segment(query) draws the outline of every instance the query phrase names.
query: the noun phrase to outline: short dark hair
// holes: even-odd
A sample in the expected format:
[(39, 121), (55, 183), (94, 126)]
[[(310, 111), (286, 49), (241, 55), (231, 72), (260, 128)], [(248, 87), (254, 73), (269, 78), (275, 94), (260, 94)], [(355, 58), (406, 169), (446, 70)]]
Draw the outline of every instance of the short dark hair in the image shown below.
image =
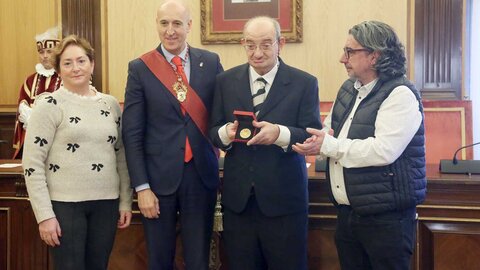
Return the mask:
[(382, 22), (376, 21), (365, 21), (352, 27), (349, 32), (355, 39), (358, 42), (364, 47), (372, 51), (376, 51), (380, 53), (379, 58), (374, 67), (377, 72), (379, 78), (385, 80), (405, 75), (406, 73), (406, 59), (404, 46), (399, 39), (392, 27)]
[(54, 67), (57, 72), (60, 72), (60, 60), (61, 56), (65, 50), (68, 46), (73, 45), (80, 47), (84, 49), (88, 58), (92, 63), (94, 60), (94, 50), (88, 41), (75, 35), (69, 35), (60, 41), (60, 43), (55, 47), (51, 60)]

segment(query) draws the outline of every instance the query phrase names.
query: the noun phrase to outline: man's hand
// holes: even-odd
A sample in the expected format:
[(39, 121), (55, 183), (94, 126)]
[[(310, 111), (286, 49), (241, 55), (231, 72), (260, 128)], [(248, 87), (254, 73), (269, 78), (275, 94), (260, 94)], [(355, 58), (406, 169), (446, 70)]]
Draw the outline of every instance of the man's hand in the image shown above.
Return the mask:
[[(297, 143), (294, 145), (292, 145), (292, 149), (298, 153), (304, 155), (316, 155), (320, 154), (320, 150), (321, 148), (326, 134), (325, 131), (320, 130), (311, 128), (307, 128), (306, 131), (311, 134), (312, 134), (312, 136), (308, 138), (302, 143)], [(328, 132), (329, 135), (333, 135), (333, 130), (330, 129)]]
[(143, 190), (142, 190), (137, 193), (138, 201), (138, 205), (141, 212), (144, 217), (149, 218), (158, 218), (160, 213), (159, 202), (158, 198), (155, 195), (151, 190), (152, 189), (145, 189)]
[(19, 113), (19, 114), (18, 118), (19, 122), (23, 123), (23, 128), (26, 130), (28, 122), (29, 119), (32, 111), (32, 108), (27, 105), (27, 104), (23, 102), (21, 103), (20, 104), (18, 109)]
[(54, 217), (43, 221), (39, 223), (39, 228), (40, 238), (48, 245), (52, 247), (59, 246), (60, 244), (59, 237), (63, 236), (61, 235), (61, 229), (57, 219)]
[(235, 139), (235, 135), (239, 124), (237, 120), (236, 120), (232, 123), (230, 123), (226, 125), (226, 130), (228, 138), (232, 141)]
[(258, 122), (254, 120), (255, 121), (252, 121), (253, 126), (260, 129), (260, 131), (251, 139), (247, 142), (247, 146), (254, 145), (270, 145), (274, 143), (278, 138), (280, 133), (280, 129), (277, 125), (264, 121)]

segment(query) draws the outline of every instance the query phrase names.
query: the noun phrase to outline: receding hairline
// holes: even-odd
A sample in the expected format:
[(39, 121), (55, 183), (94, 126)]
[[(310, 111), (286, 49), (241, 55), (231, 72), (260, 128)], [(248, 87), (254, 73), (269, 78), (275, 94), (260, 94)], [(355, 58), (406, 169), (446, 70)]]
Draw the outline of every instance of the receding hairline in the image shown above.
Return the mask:
[(156, 13), (156, 17), (158, 18), (159, 13), (165, 6), (173, 4), (182, 8), (183, 8), (187, 16), (187, 20), (191, 20), (191, 14), (190, 9), (185, 0), (163, 0), (158, 7)]
[(274, 24), (273, 19), (270, 18), (265, 16), (259, 16), (252, 18), (247, 21), (244, 26), (244, 30), (243, 28), (244, 34), (248, 28), (252, 25), (258, 24), (264, 22), (269, 22), (273, 29), (274, 28)]

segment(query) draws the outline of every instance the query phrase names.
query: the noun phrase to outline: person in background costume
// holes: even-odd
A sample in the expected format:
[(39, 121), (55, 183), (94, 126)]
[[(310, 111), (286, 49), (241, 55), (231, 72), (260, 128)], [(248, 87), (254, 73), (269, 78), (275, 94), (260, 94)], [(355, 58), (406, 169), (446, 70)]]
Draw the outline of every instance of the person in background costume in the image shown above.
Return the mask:
[(53, 92), (59, 88), (61, 80), (53, 67), (50, 58), (54, 48), (59, 43), (58, 32), (58, 27), (48, 29), (46, 32), (35, 36), (36, 44), (40, 62), (35, 66), (36, 72), (28, 76), (20, 88), (18, 103), (18, 109), (14, 132), (13, 148), (15, 149), (13, 159), (17, 158), (21, 158), (21, 154), (23, 146), (25, 135), (33, 104), (37, 96), (45, 92)]

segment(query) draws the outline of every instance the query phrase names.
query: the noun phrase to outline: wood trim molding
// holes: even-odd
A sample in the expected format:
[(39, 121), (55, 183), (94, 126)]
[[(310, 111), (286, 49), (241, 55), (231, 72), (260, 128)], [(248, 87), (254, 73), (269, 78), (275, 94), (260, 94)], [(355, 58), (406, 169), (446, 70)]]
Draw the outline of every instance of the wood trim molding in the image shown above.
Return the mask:
[(61, 0), (62, 22), (63, 27), (62, 31), (63, 37), (67, 36), (71, 34), (75, 34), (89, 41), (95, 51), (95, 67), (93, 75), (93, 84), (99, 91), (103, 91), (102, 76), (103, 72), (102, 39), (101, 7), (103, 2), (100, 0)]
[[(464, 53), (462, 49), (464, 45), (465, 17), (465, 0), (451, 0), (447, 1), (425, 0), (417, 0), (415, 3), (415, 56), (414, 60), (415, 66), (415, 85), (422, 93), (423, 99), (446, 100), (463, 100), (463, 95)], [(446, 38), (449, 42), (443, 42)]]
[(6, 260), (6, 264), (7, 268), (5, 269), (11, 269), (11, 260), (10, 262), (11, 256), (11, 233), (12, 235), (11, 226), (11, 208), (9, 207), (0, 207), (0, 212), (4, 211), (6, 212), (7, 220), (6, 219), (7, 225), (6, 231), (7, 235), (6, 236), (7, 240), (6, 247), (7, 245), (6, 256), (7, 256)]

